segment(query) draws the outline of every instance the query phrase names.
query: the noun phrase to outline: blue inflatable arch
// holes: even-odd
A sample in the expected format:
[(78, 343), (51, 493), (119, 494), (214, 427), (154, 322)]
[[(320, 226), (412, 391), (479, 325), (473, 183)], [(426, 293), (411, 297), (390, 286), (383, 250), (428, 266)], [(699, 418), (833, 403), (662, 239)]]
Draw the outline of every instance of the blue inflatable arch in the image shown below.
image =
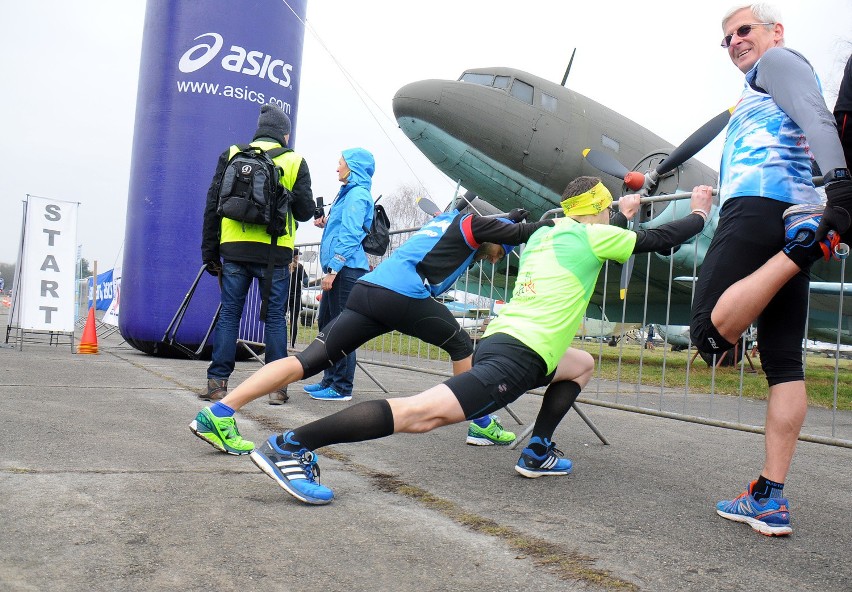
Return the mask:
[[(124, 339), (134, 347), (149, 354), (170, 355), (177, 353), (162, 340), (201, 266), (201, 228), (205, 199), (219, 154), (232, 144), (251, 141), (262, 103), (276, 103), (289, 113), (293, 126), (290, 142), (295, 147), (298, 113), (298, 102), (307, 0), (270, 1), (260, 0), (187, 2), (178, 0), (147, 0), (136, 112), (127, 213), (119, 329)], [(210, 326), (219, 301), (219, 290), (214, 277), (204, 273), (175, 338), (194, 351), (201, 343)], [(261, 342), (263, 326), (257, 318), (257, 298), (250, 295), (239, 338)]]

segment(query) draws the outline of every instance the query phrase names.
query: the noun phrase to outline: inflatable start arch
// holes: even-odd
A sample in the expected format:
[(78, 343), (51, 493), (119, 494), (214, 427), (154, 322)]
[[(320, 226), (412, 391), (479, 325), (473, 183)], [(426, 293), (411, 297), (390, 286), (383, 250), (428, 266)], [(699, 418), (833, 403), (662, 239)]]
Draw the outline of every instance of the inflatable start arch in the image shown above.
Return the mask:
[[(201, 227), (205, 200), (219, 154), (232, 144), (251, 141), (262, 103), (274, 103), (286, 110), (292, 122), (291, 145), (295, 147), (306, 0), (271, 1), (263, 0), (186, 2), (178, 0), (147, 0), (132, 154), (123, 266), (120, 332), (126, 341), (143, 352), (167, 356), (173, 353), (162, 338), (200, 269)], [(202, 342), (219, 304), (219, 289), (212, 275), (204, 274), (176, 336), (178, 341), (194, 350)], [(240, 332), (241, 339), (262, 342), (262, 325), (253, 313), (258, 301), (250, 295)]]

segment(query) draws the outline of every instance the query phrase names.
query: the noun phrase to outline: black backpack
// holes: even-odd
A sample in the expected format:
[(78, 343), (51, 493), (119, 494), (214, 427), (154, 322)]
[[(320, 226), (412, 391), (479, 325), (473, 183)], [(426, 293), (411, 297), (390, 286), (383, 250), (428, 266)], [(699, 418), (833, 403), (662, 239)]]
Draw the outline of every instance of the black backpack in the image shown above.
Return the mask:
[(218, 202), (217, 213), (221, 216), (245, 223), (265, 225), (267, 233), (271, 235), (266, 277), (262, 289), (262, 302), (260, 312), (260, 319), (265, 322), (266, 318), (274, 268), (274, 250), (279, 237), (288, 233), (287, 222), (293, 195), (279, 181), (282, 173), (281, 168), (275, 165), (272, 159), (292, 150), (283, 146), (266, 151), (258, 147), (242, 144), (237, 146), (238, 150), (228, 162), (219, 181)]
[(246, 223), (265, 225), (268, 233), (275, 238), (287, 233), (286, 222), (292, 198), (289, 191), (280, 183), (281, 169), (273, 163), (273, 159), (289, 151), (289, 148), (280, 147), (267, 151), (251, 145), (236, 145), (239, 149), (229, 161), (222, 174), (219, 184), (217, 213), (223, 217)]
[(363, 227), (367, 234), (362, 242), (362, 246), (367, 254), (378, 256), (383, 256), (386, 252), (388, 248), (390, 240), (390, 235), (389, 233), (391, 224), (383, 206), (377, 203), (382, 198), (381, 194), (374, 205), (374, 216), (370, 227)]

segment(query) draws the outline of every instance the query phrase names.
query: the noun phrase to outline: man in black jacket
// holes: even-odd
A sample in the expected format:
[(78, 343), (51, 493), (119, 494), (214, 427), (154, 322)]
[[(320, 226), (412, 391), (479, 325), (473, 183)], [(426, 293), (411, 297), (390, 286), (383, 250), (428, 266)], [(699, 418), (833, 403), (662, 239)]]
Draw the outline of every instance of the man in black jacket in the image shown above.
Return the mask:
[[(199, 397), (204, 400), (220, 400), (227, 392), (227, 381), (234, 368), (239, 325), (246, 298), (253, 279), (264, 282), (271, 256), (274, 264), (264, 332), (266, 364), (286, 356), (287, 335), (285, 315), (289, 278), (289, 266), (294, 248), (296, 221), (310, 220), (315, 209), (308, 166), (300, 155), (287, 148), (291, 129), (291, 122), (285, 112), (274, 104), (262, 105), (257, 127), (251, 145), (268, 151), (283, 147), (287, 150), (272, 159), (281, 170), (280, 183), (292, 193), (291, 211), (286, 220), (286, 230), (274, 245), (264, 225), (247, 223), (220, 216), (217, 212), (220, 179), (229, 161), (240, 148), (232, 146), (221, 154), (207, 195), (202, 234), (202, 260), (211, 274), (220, 276), (222, 306), (214, 337), (212, 360), (207, 372), (207, 391)], [(271, 394), (271, 399), (281, 403), (287, 400), (286, 388)]]

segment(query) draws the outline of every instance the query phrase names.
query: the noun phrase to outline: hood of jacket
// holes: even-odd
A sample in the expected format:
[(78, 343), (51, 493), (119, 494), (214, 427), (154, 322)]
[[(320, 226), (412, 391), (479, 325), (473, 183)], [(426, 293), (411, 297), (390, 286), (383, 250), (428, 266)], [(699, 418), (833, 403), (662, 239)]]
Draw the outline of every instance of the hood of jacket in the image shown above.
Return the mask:
[(342, 155), (350, 171), (350, 173), (346, 183), (343, 187), (341, 193), (346, 193), (351, 187), (358, 186), (363, 187), (369, 191), (372, 185), (372, 177), (375, 171), (375, 161), (373, 155), (368, 151), (362, 148), (351, 148), (343, 151)]

